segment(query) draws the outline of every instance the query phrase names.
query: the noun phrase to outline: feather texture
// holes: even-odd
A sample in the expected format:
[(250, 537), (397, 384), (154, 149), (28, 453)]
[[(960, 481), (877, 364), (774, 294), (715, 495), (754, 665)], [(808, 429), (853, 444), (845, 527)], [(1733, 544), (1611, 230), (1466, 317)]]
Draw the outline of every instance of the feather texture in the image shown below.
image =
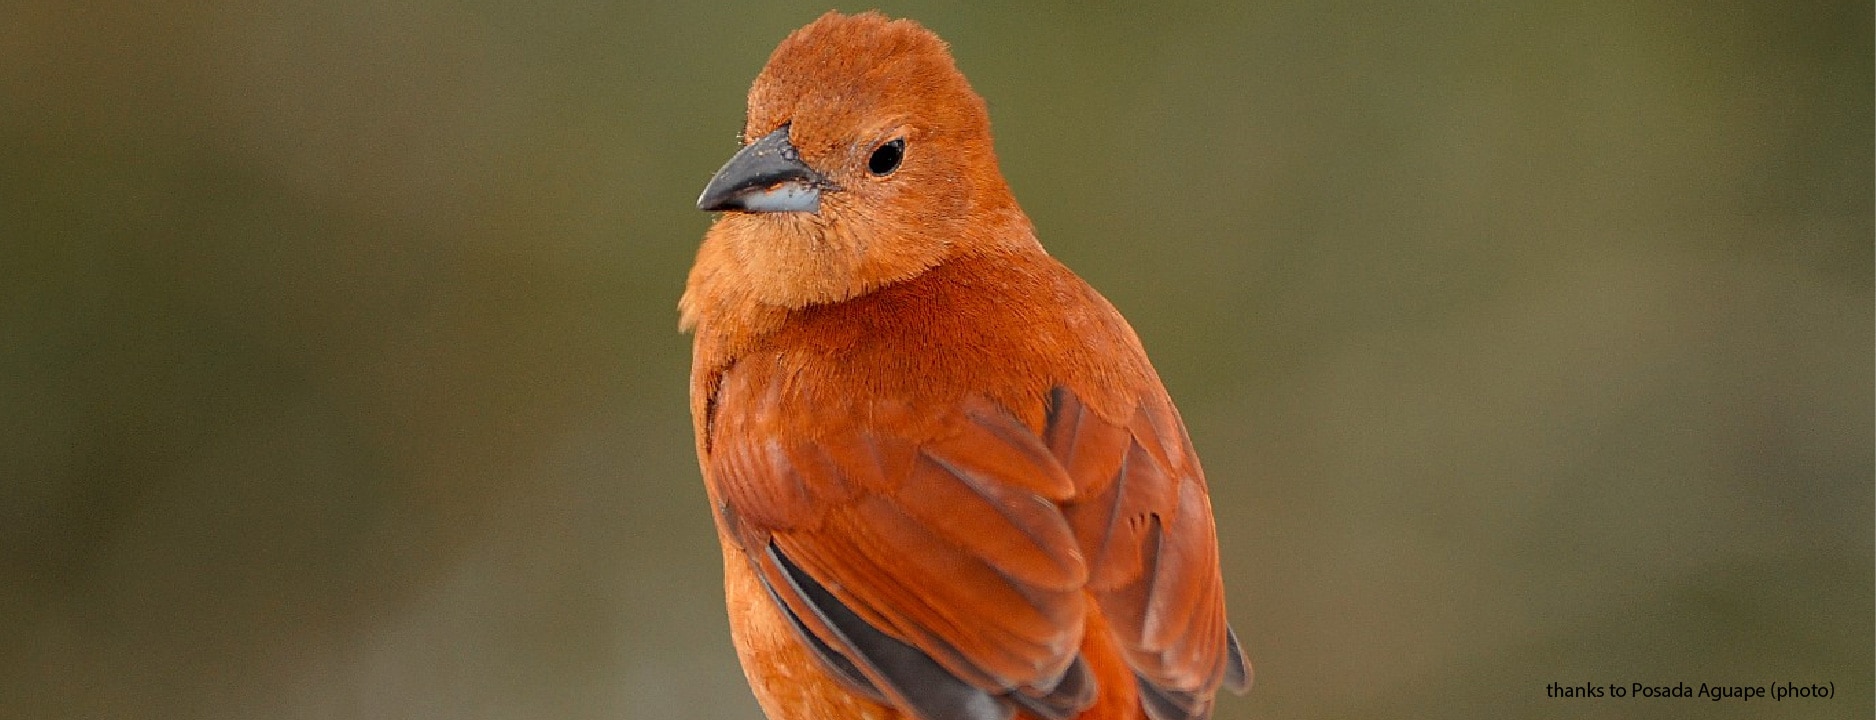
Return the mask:
[[(772, 720), (906, 717), (918, 720), (1111, 719), (1194, 720), (1208, 716), (1217, 689), (1246, 687), (1250, 672), (1226, 619), (1216, 539), (1204, 476), (1183, 424), (1130, 327), (1104, 299), (1042, 250), (995, 167), (984, 109), (936, 37), (911, 22), (828, 14), (784, 41), (753, 88), (746, 138), (763, 142), (763, 182), (802, 182), (785, 194), (760, 184), (749, 189), (818, 211), (727, 212), (708, 233), (681, 304), (685, 327), (696, 332), (691, 398), (699, 456), (722, 538), (733, 635), (756, 695)], [(712, 184), (712, 197), (731, 204), (742, 186), (734, 160)], [(889, 139), (904, 161), (883, 176), (865, 158)]]

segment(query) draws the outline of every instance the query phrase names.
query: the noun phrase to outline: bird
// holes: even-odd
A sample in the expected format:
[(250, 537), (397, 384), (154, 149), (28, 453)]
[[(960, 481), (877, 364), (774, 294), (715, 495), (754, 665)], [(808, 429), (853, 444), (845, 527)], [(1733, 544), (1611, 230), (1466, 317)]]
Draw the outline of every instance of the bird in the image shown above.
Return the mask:
[(1226, 617), (1217, 535), (1204, 475), (1181, 417), (1132, 328), (1106, 299), (1044, 250), (998, 167), (985, 103), (957, 68), (945, 42), (913, 20), (829, 12), (784, 38), (750, 87), (741, 146), (707, 183), (696, 206), (713, 214), (679, 303), (681, 329), (694, 335), (689, 399), (699, 462), (721, 546), (731, 638), (757, 702), (770, 720), (1204, 720), (1221, 688), (1243, 693), (1252, 669)]

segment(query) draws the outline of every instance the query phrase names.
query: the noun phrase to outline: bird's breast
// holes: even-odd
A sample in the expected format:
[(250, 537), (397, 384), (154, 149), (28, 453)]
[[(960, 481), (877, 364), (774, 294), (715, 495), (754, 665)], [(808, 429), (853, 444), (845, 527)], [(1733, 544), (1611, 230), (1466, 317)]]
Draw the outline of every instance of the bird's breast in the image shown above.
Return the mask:
[(693, 409), (698, 418), (700, 450), (707, 450), (709, 436), (721, 419), (741, 417), (740, 425), (811, 436), (887, 425), (916, 441), (944, 434), (946, 415), (968, 402), (987, 399), (1038, 433), (1045, 424), (1051, 390), (1066, 387), (1103, 418), (1125, 424), (1143, 393), (1163, 393), (1132, 332), (1118, 313), (1086, 284), (1044, 254), (1034, 256), (957, 258), (918, 276), (845, 301), (796, 309), (755, 335), (734, 336), (749, 324), (722, 317), (700, 326), (693, 378)]

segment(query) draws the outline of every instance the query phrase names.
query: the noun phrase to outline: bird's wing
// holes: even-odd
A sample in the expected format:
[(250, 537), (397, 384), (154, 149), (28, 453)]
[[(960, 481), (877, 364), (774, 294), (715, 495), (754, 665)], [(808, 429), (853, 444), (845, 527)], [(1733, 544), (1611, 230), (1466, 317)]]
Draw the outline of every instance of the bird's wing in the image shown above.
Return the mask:
[[(989, 400), (967, 399), (943, 416), (894, 421), (891, 407), (871, 408), (869, 423), (854, 423), (839, 410), (783, 401), (779, 383), (766, 383), (730, 370), (717, 390), (739, 407), (709, 428), (708, 469), (726, 531), (742, 545), (769, 593), (827, 668), (856, 689), (930, 720), (1004, 720), (1018, 707), (1053, 720), (1072, 716), (1094, 701), (1095, 683), (1077, 652), (1090, 597), (1106, 615), (1143, 685), (1143, 702), (1158, 720), (1203, 717), (1219, 681), (1243, 667), (1227, 637), (1209, 507), (1180, 423), (1168, 404), (1143, 403), (1133, 423), (1117, 426), (1099, 419), (1064, 389), (1053, 393), (1049, 426), (1039, 435)], [(899, 427), (943, 428), (943, 432), (894, 432)]]
[(1077, 498), (1063, 508), (1091, 569), (1086, 588), (1116, 635), (1140, 683), (1142, 702), (1154, 720), (1180, 720), (1209, 717), (1214, 692), (1221, 686), (1242, 693), (1250, 684), (1250, 668), (1226, 620), (1216, 536), (1205, 480), (1182, 421), (1163, 391), (1144, 393), (1130, 421), (1122, 426), (1102, 419), (1069, 392), (1058, 388), (1052, 395), (1045, 443), (1079, 485)]

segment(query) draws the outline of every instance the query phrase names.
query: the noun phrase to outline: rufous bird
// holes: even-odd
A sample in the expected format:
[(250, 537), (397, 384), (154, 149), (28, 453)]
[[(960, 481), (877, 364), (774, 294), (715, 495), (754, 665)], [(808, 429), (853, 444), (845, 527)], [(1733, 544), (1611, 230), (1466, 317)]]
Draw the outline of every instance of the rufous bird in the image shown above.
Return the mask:
[(758, 702), (770, 720), (1200, 719), (1209, 717), (1218, 688), (1248, 688), (1251, 670), (1226, 619), (1214, 523), (1203, 473), (1180, 417), (1131, 327), (1105, 299), (1045, 252), (998, 169), (985, 107), (936, 36), (913, 21), (829, 13), (785, 38), (752, 85), (741, 149), (707, 184), (697, 206), (720, 214), (705, 237), (680, 304), (683, 328), (695, 333), (690, 399), (698, 454), (721, 541), (733, 641)]

